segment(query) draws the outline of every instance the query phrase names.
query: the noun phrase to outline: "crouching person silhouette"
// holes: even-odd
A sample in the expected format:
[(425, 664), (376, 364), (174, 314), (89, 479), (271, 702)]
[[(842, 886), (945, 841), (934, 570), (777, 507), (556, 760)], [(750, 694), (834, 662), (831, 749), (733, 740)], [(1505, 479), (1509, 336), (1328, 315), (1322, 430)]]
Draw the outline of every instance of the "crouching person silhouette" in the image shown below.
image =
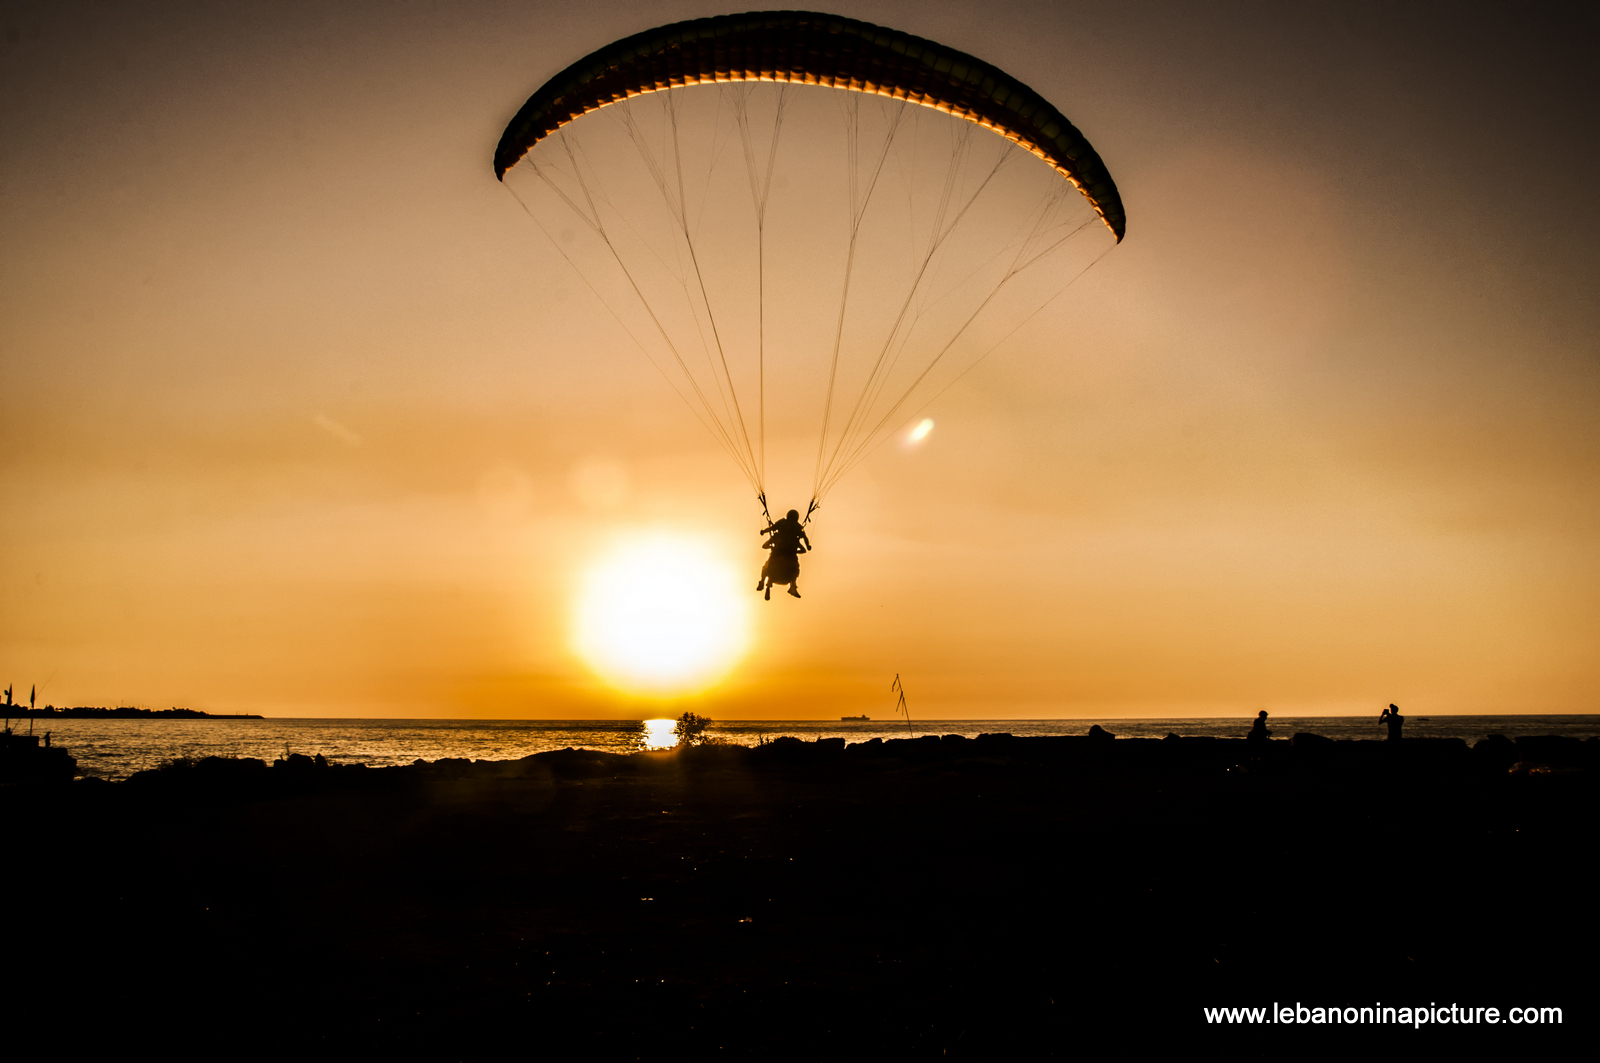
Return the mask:
[(770, 553), (758, 579), (757, 590), (765, 592), (765, 598), (769, 601), (772, 584), (789, 584), (788, 594), (797, 598), (801, 597), (797, 584), (799, 572), (798, 555), (809, 551), (811, 547), (796, 510), (790, 510), (784, 517), (774, 521), (759, 534), (770, 536), (762, 546)]

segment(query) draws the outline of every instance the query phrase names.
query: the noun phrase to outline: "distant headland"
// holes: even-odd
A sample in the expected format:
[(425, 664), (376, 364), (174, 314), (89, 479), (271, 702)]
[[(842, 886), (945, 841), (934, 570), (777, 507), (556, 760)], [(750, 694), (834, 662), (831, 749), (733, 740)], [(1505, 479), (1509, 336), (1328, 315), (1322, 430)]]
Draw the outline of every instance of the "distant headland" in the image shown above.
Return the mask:
[(259, 714), (215, 714), (187, 708), (149, 709), (130, 707), (59, 707), (50, 706), (34, 709), (21, 705), (8, 705), (3, 707), (10, 718), (19, 719), (37, 718), (144, 719), (264, 719)]

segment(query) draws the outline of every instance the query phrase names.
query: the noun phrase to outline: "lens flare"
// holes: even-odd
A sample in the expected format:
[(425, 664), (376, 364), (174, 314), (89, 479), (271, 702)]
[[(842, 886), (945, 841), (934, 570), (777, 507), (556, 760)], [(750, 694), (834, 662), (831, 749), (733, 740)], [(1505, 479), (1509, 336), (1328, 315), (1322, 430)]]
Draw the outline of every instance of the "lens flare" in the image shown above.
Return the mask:
[(741, 657), (749, 642), (749, 608), (733, 569), (704, 542), (688, 537), (657, 534), (629, 539), (600, 559), (584, 581), (577, 608), (574, 640), (579, 654), (597, 674), (619, 690), (642, 696), (673, 696), (702, 690), (723, 676)]

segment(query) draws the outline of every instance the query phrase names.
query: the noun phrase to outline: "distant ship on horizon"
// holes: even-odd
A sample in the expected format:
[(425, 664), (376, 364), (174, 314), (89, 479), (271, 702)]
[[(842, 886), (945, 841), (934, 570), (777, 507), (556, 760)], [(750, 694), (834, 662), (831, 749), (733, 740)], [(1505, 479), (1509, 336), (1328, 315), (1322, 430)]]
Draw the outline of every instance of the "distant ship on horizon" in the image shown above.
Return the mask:
[(845, 716), (841, 717), (841, 721), (867, 721), (871, 718), (865, 715), (861, 715), (859, 716)]

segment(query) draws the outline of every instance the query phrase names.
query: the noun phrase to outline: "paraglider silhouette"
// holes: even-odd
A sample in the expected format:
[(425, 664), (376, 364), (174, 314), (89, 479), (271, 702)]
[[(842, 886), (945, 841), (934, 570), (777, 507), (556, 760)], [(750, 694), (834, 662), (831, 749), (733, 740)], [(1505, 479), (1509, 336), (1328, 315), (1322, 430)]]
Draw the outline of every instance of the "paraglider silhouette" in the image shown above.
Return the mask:
[(770, 536), (762, 546), (770, 551), (768, 560), (764, 566), (757, 584), (757, 591), (765, 590), (765, 599), (770, 600), (772, 584), (788, 584), (790, 596), (801, 598), (798, 588), (799, 566), (798, 555), (809, 551), (811, 547), (797, 510), (789, 510), (785, 516), (769, 524), (761, 533)]
[[(1003, 69), (940, 43), (836, 15), (780, 11), (711, 17), (662, 26), (616, 41), (580, 59), (539, 87), (508, 123), (493, 155), (496, 177), (742, 471), (765, 514), (769, 456), (814, 449), (805, 525), (841, 478), (1067, 288), (1125, 235), (1126, 217), (1115, 183), (1094, 147), (1054, 105)], [(762, 589), (782, 580), (798, 551), (774, 544)]]

